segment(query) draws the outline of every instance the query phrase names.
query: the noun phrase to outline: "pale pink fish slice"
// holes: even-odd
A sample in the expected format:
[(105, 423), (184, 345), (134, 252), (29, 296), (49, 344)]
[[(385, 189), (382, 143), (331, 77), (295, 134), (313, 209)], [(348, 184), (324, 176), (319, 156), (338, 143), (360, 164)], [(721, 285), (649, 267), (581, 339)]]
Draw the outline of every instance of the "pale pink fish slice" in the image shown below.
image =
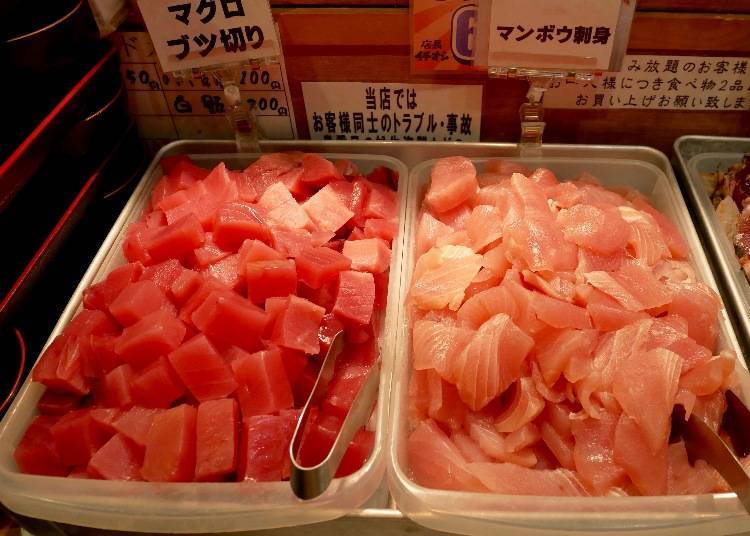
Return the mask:
[(596, 288), (588, 287), (589, 291), (586, 294), (586, 307), (592, 320), (594, 327), (601, 332), (613, 331), (624, 327), (637, 321), (649, 318), (649, 314), (644, 311), (631, 311), (624, 308), (621, 303), (609, 295)]
[(597, 341), (597, 331), (588, 329), (582, 330), (569, 328), (557, 332), (539, 343), (536, 348), (536, 359), (545, 382), (549, 387), (555, 384), (572, 359), (580, 360), (584, 362), (589, 362)]
[(436, 246), (440, 247), (448, 245), (460, 245), (470, 247), (472, 246), (468, 233), (464, 230), (452, 232), (446, 235), (440, 236), (436, 241)]
[(445, 433), (431, 420), (421, 422), (408, 439), (407, 448), (409, 463), (414, 480), (420, 485), (432, 488), (463, 491), (486, 491), (486, 487), (467, 469), (467, 462), (460, 452)]
[(471, 213), (471, 207), (465, 203), (445, 212), (436, 214), (436, 216), (440, 221), (449, 226), (455, 231), (465, 230), (466, 223)]
[(430, 395), (428, 382), (429, 380), (429, 375), (427, 370), (412, 370), (409, 381), (408, 398), (409, 402), (408, 409), (408, 416), (410, 425), (413, 426), (417, 423), (427, 419), (427, 415), (430, 403)]
[(453, 374), (462, 400), (473, 410), (478, 410), (505, 391), (521, 374), (521, 367), (526, 357), (533, 346), (533, 340), (516, 326), (508, 315), (500, 313), (484, 322), (464, 350), (454, 362)]
[(675, 353), (665, 349), (659, 348), (645, 352), (634, 352), (626, 359), (619, 361), (613, 383), (613, 393), (624, 412), (635, 420), (643, 433), (644, 439), (653, 455), (666, 443), (669, 433), (672, 409), (679, 385), (681, 366), (681, 358)]
[(630, 224), (630, 234), (628, 240), (628, 250), (634, 258), (641, 260), (646, 265), (652, 266), (664, 259), (671, 258), (671, 254), (667, 245), (658, 227), (655, 223), (651, 224), (644, 220), (635, 221)]
[(622, 414), (615, 430), (614, 451), (614, 461), (625, 470), (633, 483), (642, 495), (665, 495), (667, 491), (667, 449), (668, 445), (665, 439), (657, 451), (652, 452), (648, 445), (641, 429), (636, 421), (627, 415)]
[(474, 207), (470, 216), (466, 222), (466, 230), (471, 246), (476, 252), (480, 252), (497, 240), (503, 236), (503, 218), (501, 212), (497, 207), (489, 205), (478, 205)]
[(723, 355), (719, 355), (697, 365), (683, 375), (679, 380), (679, 388), (688, 390), (697, 396), (705, 396), (710, 395), (722, 388), (727, 382), (735, 368), (736, 358), (733, 354), (728, 353)]
[(495, 182), (480, 187), (474, 198), (474, 205), (480, 205), (485, 204), (500, 207), (506, 202), (506, 197), (509, 190), (509, 182)]
[(625, 471), (614, 462), (614, 439), (615, 431), (619, 418), (619, 414), (603, 412), (598, 419), (589, 417), (582, 419), (578, 418), (571, 421), (574, 443), (573, 455), (576, 470), (587, 485), (597, 494), (602, 494), (611, 488), (622, 484), (626, 476)]
[(424, 311), (416, 309), (414, 314), (412, 316), (412, 321), (415, 322), (418, 320), (427, 320), (440, 323), (451, 326), (457, 326), (458, 322), (456, 316), (456, 312), (445, 309)]
[(489, 289), (497, 287), (502, 282), (502, 276), (498, 275), (488, 268), (482, 267), (465, 291), (465, 301), (476, 295)]
[(550, 187), (545, 188), (545, 193), (554, 203), (558, 208), (570, 208), (581, 203), (584, 199), (584, 194), (575, 183), (566, 181)]
[(713, 431), (718, 432), (725, 411), (727, 406), (726, 398), (724, 393), (720, 391), (716, 391), (710, 395), (697, 397), (693, 409), (693, 413), (708, 425)]
[(468, 463), (474, 463), (491, 462), (492, 458), (486, 454), (474, 440), (468, 435), (462, 431), (454, 431), (451, 435), (451, 439)]
[(586, 329), (591, 328), (591, 320), (586, 309), (570, 303), (538, 293), (534, 293), (531, 301), (531, 305), (538, 319), (550, 326), (557, 328), (569, 328)]
[(558, 185), (558, 180), (555, 174), (547, 168), (539, 167), (534, 170), (531, 174), (520, 172), (529, 178), (533, 182), (546, 189)]
[(583, 174), (575, 183), (579, 188), (583, 196), (582, 203), (602, 207), (617, 207), (630, 204), (622, 196), (617, 193), (607, 189), (598, 184), (594, 183), (590, 180), (597, 181), (597, 179), (589, 174)]
[(642, 353), (648, 340), (648, 333), (653, 323), (653, 319), (649, 318), (628, 325), (616, 331), (611, 334), (611, 344), (607, 344), (604, 338), (600, 339), (599, 345), (595, 351), (595, 357), (591, 367), (599, 374), (599, 381), (598, 390), (605, 391), (611, 391), (615, 375), (621, 362), (628, 360), (632, 355)]
[(541, 185), (527, 177), (518, 173), (514, 173), (511, 177), (511, 186), (522, 202), (525, 219), (541, 219), (549, 221), (554, 221), (554, 216), (547, 201), (547, 198)]
[(641, 194), (635, 192), (631, 199), (634, 207), (651, 215), (659, 226), (672, 255), (676, 259), (686, 259), (690, 253), (684, 238), (678, 228), (663, 214), (654, 208)]
[(663, 347), (667, 348), (670, 345), (688, 336), (688, 325), (686, 320), (681, 316), (674, 314), (669, 314), (663, 317), (656, 318), (650, 328), (645, 348), (649, 350), (654, 348)]
[(524, 281), (527, 285), (531, 286), (550, 297), (569, 302), (573, 302), (576, 293), (575, 282), (575, 274), (572, 272), (560, 272), (552, 274), (544, 272), (542, 273), (533, 272), (529, 270), (523, 270), (521, 273)]
[(578, 247), (564, 240), (562, 233), (553, 220), (539, 217), (523, 217), (525, 218), (508, 231), (509, 246), (509, 254), (513, 257), (524, 262), (531, 271), (570, 271), (575, 270), (578, 264)]
[(575, 472), (564, 469), (543, 470), (539, 469), (530, 469), (511, 463), (471, 463), (466, 466), (490, 491), (501, 494), (516, 495), (551, 496), (588, 496), (587, 491)]
[(458, 206), (472, 197), (477, 189), (476, 169), (471, 161), (463, 157), (456, 156), (440, 159), (433, 167), (431, 173), (431, 181), (429, 189), (425, 197), (425, 202), (429, 207), (437, 212), (445, 212)]
[[(492, 186), (505, 179), (509, 179), (510, 175), (502, 175), (497, 173), (487, 172), (482, 173), (477, 173), (477, 182), (479, 186), (479, 190), (473, 199), (474, 202), (476, 199), (483, 187)], [(473, 204), (477, 204), (476, 202)]]
[(525, 425), (510, 433), (506, 437), (506, 446), (513, 452), (518, 452), (537, 443), (541, 438), (541, 433), (539, 427), (531, 421)]
[(532, 306), (532, 302), (535, 294), (532, 290), (526, 288), (521, 284), (518, 272), (514, 269), (507, 272), (501, 286), (509, 291), (516, 303), (517, 309), (517, 315), (511, 318), (521, 330), (530, 335), (533, 335), (547, 328), (547, 325), (538, 319)]
[(601, 255), (609, 255), (623, 250), (627, 243), (630, 232), (628, 226), (615, 209), (604, 210), (590, 205), (576, 205), (569, 209), (561, 210), (557, 216), (557, 222), (561, 227), (565, 239)]
[(466, 328), (450, 326), (442, 323), (425, 320), (419, 320), (413, 324), (412, 340), (413, 354), (413, 365), (415, 369), (420, 370), (431, 368), (436, 370), (446, 381), (451, 379), (452, 362), (468, 343), (474, 335), (474, 331)]
[(506, 255), (507, 247), (503, 241), (501, 243), (485, 252), (483, 256), (482, 267), (492, 271), (499, 276), (503, 278), (507, 270), (512, 266)]
[(563, 437), (567, 439), (572, 439), (572, 431), (571, 418), (575, 415), (572, 410), (574, 406), (569, 402), (564, 402), (560, 403), (547, 403), (541, 419), (540, 420), (548, 423)]
[(452, 310), (458, 310), (464, 299), (464, 292), (481, 268), (482, 257), (469, 249), (462, 246), (447, 246), (443, 248), (461, 248), (459, 255), (449, 256), (444, 252), (440, 263), (437, 267), (427, 270), (414, 280), (410, 296), (417, 306), (423, 309), (441, 309), (447, 307)]
[(690, 391), (686, 389), (680, 388), (677, 393), (675, 397), (675, 406), (680, 405), (684, 408), (685, 412), (685, 419), (688, 419), (692, 413), (695, 403), (697, 399), (696, 395)]
[(577, 271), (583, 273), (597, 271), (613, 272), (619, 269), (625, 259), (625, 250), (617, 251), (608, 255), (601, 255), (582, 247), (578, 251), (579, 257)]
[(627, 289), (609, 273), (605, 271), (594, 271), (584, 273), (583, 275), (587, 283), (611, 297), (619, 303), (622, 307), (628, 311), (635, 312), (642, 311), (648, 307), (640, 301)]
[(514, 432), (525, 426), (534, 420), (545, 409), (545, 401), (538, 392), (531, 377), (522, 377), (514, 386), (513, 395), (508, 405), (498, 417), (494, 424), (497, 431), (503, 433), (509, 433)]
[(531, 363), (531, 377), (534, 383), (535, 388), (544, 400), (550, 402), (558, 403), (562, 402), (568, 398), (568, 387), (570, 384), (566, 381), (560, 381), (552, 386), (548, 386), (544, 381), (537, 362), (533, 361)]
[(420, 256), (436, 245), (436, 241), (441, 237), (452, 233), (453, 229), (435, 218), (428, 211), (424, 210), (421, 214), (417, 228), (416, 241), (416, 257)]
[(460, 399), (456, 387), (451, 383), (449, 383), (442, 379), (438, 373), (431, 369), (423, 371), (426, 375), (426, 387), (429, 399), (429, 403), (427, 409), (427, 415), (436, 421), (442, 423), (451, 429), (459, 429), (464, 421), (467, 412), (467, 408)]
[(669, 313), (681, 315), (688, 323), (688, 335), (699, 344), (706, 347), (711, 351), (715, 351), (718, 334), (718, 316), (721, 309), (721, 302), (719, 296), (709, 287), (702, 282), (686, 283), (678, 285), (672, 285), (673, 293), (672, 300), (668, 308)]
[(668, 445), (667, 460), (667, 495), (700, 495), (710, 493), (729, 491), (729, 487), (717, 471), (706, 462), (700, 459), (696, 460), (694, 465), (690, 463), (688, 457), (684, 442), (681, 441)]
[(561, 466), (567, 469), (575, 469), (575, 464), (573, 454), (573, 440), (569, 437), (565, 437), (558, 432), (552, 425), (547, 422), (541, 422), (540, 432), (542, 440), (547, 447), (553, 454)]
[(663, 259), (653, 266), (653, 272), (656, 278), (669, 285), (673, 284), (688, 283), (696, 282), (697, 277), (694, 269), (690, 263), (683, 260)]
[(468, 298), (457, 312), (457, 319), (461, 325), (474, 329), (479, 328), (483, 323), (496, 314), (503, 313), (508, 315), (511, 319), (516, 317), (518, 313), (518, 307), (512, 294), (505, 288), (501, 286), (497, 286), (486, 290)]
[(499, 433), (486, 420), (474, 418), (470, 413), (465, 425), (471, 438), (472, 438), (485, 454), (497, 461), (514, 463), (528, 467), (532, 467), (537, 463), (537, 459), (533, 452), (528, 449), (522, 450), (518, 452), (512, 450), (507, 443), (507, 435)]

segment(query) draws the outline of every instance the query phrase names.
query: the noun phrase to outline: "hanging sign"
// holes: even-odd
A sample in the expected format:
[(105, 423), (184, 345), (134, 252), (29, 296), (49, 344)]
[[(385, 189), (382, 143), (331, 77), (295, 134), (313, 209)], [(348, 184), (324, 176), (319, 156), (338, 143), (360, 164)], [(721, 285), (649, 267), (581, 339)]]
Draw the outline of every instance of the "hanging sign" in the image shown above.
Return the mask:
[(137, 0), (163, 71), (167, 72), (227, 64), (248, 60), (278, 56), (278, 45), (268, 0)]
[(487, 65), (493, 67), (509, 67), (548, 70), (597, 71), (618, 69), (626, 48), (636, 0), (492, 0), (489, 17)]

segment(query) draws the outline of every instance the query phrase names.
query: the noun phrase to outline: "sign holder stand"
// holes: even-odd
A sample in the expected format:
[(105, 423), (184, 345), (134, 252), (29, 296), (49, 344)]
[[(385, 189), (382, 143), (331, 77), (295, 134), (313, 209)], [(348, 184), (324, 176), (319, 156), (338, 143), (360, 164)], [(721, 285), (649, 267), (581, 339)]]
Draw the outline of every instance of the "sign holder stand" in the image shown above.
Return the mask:
[(550, 88), (553, 80), (560, 79), (580, 83), (591, 81), (596, 75), (591, 72), (582, 72), (543, 70), (510, 67), (488, 67), (488, 74), (490, 78), (516, 79), (524, 79), (528, 81), (529, 87), (526, 97), (526, 101), (519, 106), (519, 114), (521, 130), (518, 146), (520, 156), (540, 156), (545, 126), (543, 100), (546, 90)]
[(225, 106), (227, 119), (230, 123), (234, 132), (237, 152), (249, 152), (258, 153), (262, 152), (259, 141), (265, 138), (256, 117), (254, 106), (250, 106), (242, 97), (239, 85), (239, 74), (243, 66), (249, 65), (253, 69), (257, 69), (266, 64), (279, 63), (276, 57), (263, 60), (251, 60), (244, 62), (175, 71), (173, 75), (179, 78), (200, 78), (204, 76), (211, 76), (219, 82), (223, 89), (223, 98)]
[[(617, 11), (615, 20), (606, 19), (600, 29), (608, 30), (612, 27), (614, 34), (608, 59), (605, 63), (589, 52), (578, 55), (569, 51), (558, 51), (559, 62), (539, 61), (541, 53), (537, 50), (522, 51), (514, 50), (507, 51), (491, 49), (491, 35), (496, 25), (498, 31), (502, 28), (512, 31), (522, 26), (500, 26), (494, 17), (498, 13), (505, 14), (499, 1), (480, 1), (478, 19), (483, 22), (478, 25), (475, 43), (480, 51), (475, 59), (475, 65), (486, 66), (489, 78), (524, 79), (530, 84), (525, 101), (519, 108), (521, 132), (518, 145), (520, 156), (540, 156), (545, 126), (543, 100), (546, 91), (555, 80), (563, 80), (569, 83), (583, 83), (591, 81), (605, 70), (619, 70), (626, 52), (637, 0), (609, 0), (608, 4), (613, 4)], [(543, 40), (538, 34), (535, 40), (544, 42), (549, 39), (548, 33), (558, 27), (557, 34), (564, 33), (563, 28), (568, 30), (568, 38), (560, 43), (568, 42), (573, 28), (586, 30), (585, 24), (579, 28), (568, 18), (575, 2), (546, 0), (531, 10), (532, 15), (549, 13), (557, 17), (563, 16), (563, 20), (541, 28), (523, 23), (531, 30), (524, 34), (525, 39), (537, 28), (537, 32), (544, 30)], [(583, 34), (583, 43), (590, 43), (594, 21), (588, 20), (588, 41)], [(537, 63), (539, 67), (522, 67), (523, 59), (524, 54), (530, 59), (529, 63)], [(499, 65), (505, 59), (509, 60), (507, 65)], [(509, 33), (504, 36), (507, 42)], [(515, 41), (523, 40), (516, 37)]]

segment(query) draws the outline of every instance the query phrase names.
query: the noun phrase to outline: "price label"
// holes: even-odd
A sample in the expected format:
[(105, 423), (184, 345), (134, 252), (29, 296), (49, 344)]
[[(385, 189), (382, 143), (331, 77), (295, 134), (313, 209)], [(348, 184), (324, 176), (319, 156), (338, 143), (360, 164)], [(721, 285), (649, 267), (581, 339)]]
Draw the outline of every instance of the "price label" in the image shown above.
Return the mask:
[(278, 56), (278, 47), (268, 0), (137, 0), (164, 72), (234, 63), (238, 61)]
[(558, 69), (584, 71), (617, 70), (625, 51), (636, 0), (538, 0), (531, 2), (527, 0), (492, 0), (488, 38), (488, 66), (528, 68), (548, 70)]

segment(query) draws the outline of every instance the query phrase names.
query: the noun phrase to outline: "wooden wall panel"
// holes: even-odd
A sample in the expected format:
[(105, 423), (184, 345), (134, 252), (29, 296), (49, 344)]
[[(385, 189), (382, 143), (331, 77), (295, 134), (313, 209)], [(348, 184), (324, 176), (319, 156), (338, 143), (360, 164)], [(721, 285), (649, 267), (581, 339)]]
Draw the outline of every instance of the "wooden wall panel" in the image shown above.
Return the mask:
[[(361, 9), (299, 9), (277, 10), (299, 132), (302, 137), (308, 137), (301, 87), (302, 81), (397, 81), (419, 83), (480, 83), (484, 85), (481, 141), (516, 141), (519, 133), (518, 107), (525, 97), (527, 85), (521, 81), (490, 80), (483, 74), (425, 76), (410, 73), (408, 17), (403, 9)], [(547, 110), (545, 140), (553, 142), (647, 144), (669, 152), (674, 139), (682, 134), (750, 135), (750, 112), (659, 111), (643, 110)], [(714, 54), (750, 56), (750, 15), (676, 14), (638, 12), (631, 36), (630, 53), (646, 52), (707, 55)]]
[[(524, 99), (527, 85), (520, 81), (489, 80), (483, 72), (476, 73), (427, 75), (410, 72), (409, 0), (271, 0), (275, 17), (279, 24), (298, 129), (301, 137), (308, 136), (301, 85), (305, 81), (371, 81), (417, 83), (478, 83), (484, 86), (481, 141), (516, 141), (519, 133), (518, 107)], [(640, 0), (631, 33), (629, 52), (658, 54), (750, 56), (750, 0)], [(675, 137), (685, 134), (750, 135), (750, 112), (659, 111), (643, 110), (547, 110), (547, 141), (575, 143), (626, 143), (651, 145), (668, 152)]]

